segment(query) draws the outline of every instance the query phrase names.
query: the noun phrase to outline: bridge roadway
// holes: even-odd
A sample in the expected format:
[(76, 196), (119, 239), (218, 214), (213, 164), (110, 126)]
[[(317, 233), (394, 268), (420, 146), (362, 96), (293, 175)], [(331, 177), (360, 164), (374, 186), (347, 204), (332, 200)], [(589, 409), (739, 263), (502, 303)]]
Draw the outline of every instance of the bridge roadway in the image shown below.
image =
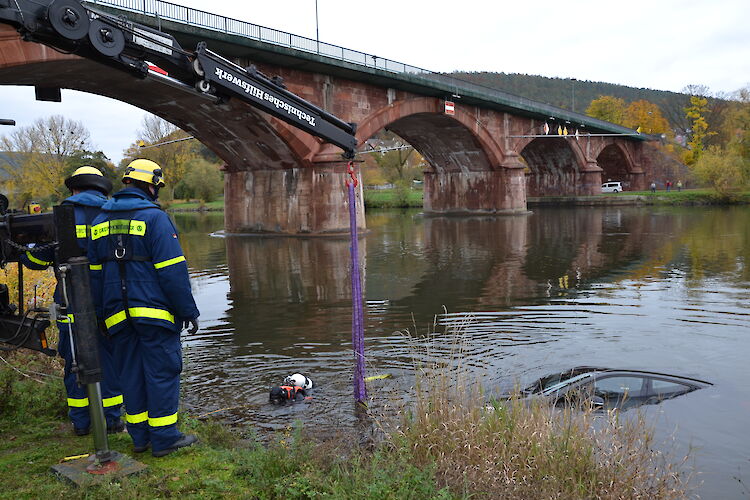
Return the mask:
[[(357, 139), (360, 146), (384, 127), (411, 143), (430, 164), (425, 174), (425, 212), (437, 214), (493, 214), (526, 212), (526, 196), (598, 194), (602, 179), (627, 182), (633, 189), (643, 189), (654, 150), (644, 143), (651, 138), (624, 127), (417, 68), (327, 44), (316, 41), (160, 1), (104, 0), (94, 6), (171, 33), (187, 49), (205, 40), (210, 48), (244, 66), (255, 64), (264, 74), (282, 76), (289, 90), (346, 121), (358, 123)], [(217, 105), (196, 94), (150, 78), (142, 80), (73, 55), (61, 54), (43, 46), (22, 41), (15, 31), (0, 24), (0, 84), (70, 88), (122, 100), (156, 114), (193, 134), (225, 161), (225, 218), (227, 231), (296, 234), (324, 234), (348, 230), (344, 183), (345, 171), (340, 150), (234, 99)], [(455, 101), (455, 115), (445, 114), (446, 99)], [(554, 136), (558, 127), (566, 127), (571, 136)], [(357, 211), (364, 227), (362, 199), (359, 195)], [(552, 135), (539, 138), (546, 123)]]

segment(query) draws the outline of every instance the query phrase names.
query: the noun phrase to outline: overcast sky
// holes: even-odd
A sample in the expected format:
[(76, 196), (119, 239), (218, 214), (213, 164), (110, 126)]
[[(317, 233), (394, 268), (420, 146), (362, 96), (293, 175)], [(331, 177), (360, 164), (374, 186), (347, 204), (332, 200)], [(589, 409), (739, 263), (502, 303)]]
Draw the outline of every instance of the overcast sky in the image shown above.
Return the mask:
[[(388, 0), (370, 1), (317, 0), (319, 40), (436, 71), (488, 71), (520, 73), (612, 83), (663, 90), (679, 91), (687, 84), (705, 84), (714, 92), (731, 92), (750, 84), (750, 0), (717, 0), (713, 1), (669, 0), (614, 2), (586, 0), (570, 1), (481, 1), (477, 0), (416, 2)], [(63, 103), (43, 103), (34, 101), (32, 88), (1, 87), (0, 92), (0, 118), (14, 118), (21, 127), (42, 116), (58, 113), (83, 121), (91, 131), (93, 143), (115, 161), (120, 160), (124, 148), (135, 140), (144, 112), (121, 102), (71, 91), (63, 91)], [(258, 1), (216, 0), (176, 0), (180, 4), (316, 39), (315, 0)]]

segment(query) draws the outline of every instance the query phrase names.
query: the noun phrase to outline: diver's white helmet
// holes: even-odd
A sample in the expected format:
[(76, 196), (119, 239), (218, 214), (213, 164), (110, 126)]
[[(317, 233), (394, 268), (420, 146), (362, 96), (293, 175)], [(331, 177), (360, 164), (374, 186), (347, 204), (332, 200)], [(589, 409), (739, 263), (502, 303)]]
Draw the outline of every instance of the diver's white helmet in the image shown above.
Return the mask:
[(299, 373), (295, 373), (295, 374), (288, 376), (284, 379), (284, 385), (295, 386), (301, 387), (304, 389), (312, 389), (313, 385), (312, 380), (305, 376)]

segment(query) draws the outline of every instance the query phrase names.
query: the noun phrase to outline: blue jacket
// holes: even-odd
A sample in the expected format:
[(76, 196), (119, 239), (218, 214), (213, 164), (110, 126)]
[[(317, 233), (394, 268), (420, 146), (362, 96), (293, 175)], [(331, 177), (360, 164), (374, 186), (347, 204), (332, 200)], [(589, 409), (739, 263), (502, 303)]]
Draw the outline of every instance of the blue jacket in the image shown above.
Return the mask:
[[(63, 200), (62, 204), (73, 204), (75, 207), (74, 211), (75, 215), (76, 233), (78, 245), (86, 252), (88, 244), (88, 236), (90, 229), (90, 224), (99, 213), (102, 206), (107, 200), (106, 196), (95, 190), (86, 190)], [(28, 251), (21, 255), (20, 261), (28, 268), (39, 270), (45, 269), (53, 264), (54, 260), (54, 251), (51, 247), (47, 249), (39, 251)], [(59, 283), (55, 290), (54, 297), (55, 302), (60, 303), (61, 297), (61, 291)], [(74, 312), (69, 308), (70, 315)]]
[(114, 335), (130, 323), (134, 325), (155, 325), (179, 332), (184, 320), (197, 318), (199, 313), (192, 295), (187, 265), (177, 238), (177, 230), (166, 213), (140, 190), (133, 187), (125, 187), (102, 206), (102, 212), (92, 223), (88, 254), (92, 269), (102, 271), (92, 274), (92, 290), (98, 316), (104, 320), (109, 332)]

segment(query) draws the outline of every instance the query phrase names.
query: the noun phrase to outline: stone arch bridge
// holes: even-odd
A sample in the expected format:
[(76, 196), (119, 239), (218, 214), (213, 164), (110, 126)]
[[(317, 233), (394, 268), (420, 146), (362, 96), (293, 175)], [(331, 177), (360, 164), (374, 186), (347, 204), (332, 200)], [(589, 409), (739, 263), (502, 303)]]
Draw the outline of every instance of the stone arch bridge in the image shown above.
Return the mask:
[[(242, 65), (255, 64), (264, 74), (281, 76), (289, 90), (346, 121), (358, 123), (357, 139), (360, 146), (381, 129), (389, 129), (413, 145), (430, 164), (425, 174), (425, 211), (431, 213), (524, 213), (528, 196), (599, 194), (602, 180), (621, 180), (634, 189), (645, 189), (644, 165), (648, 164), (647, 136), (635, 135), (632, 130), (562, 109), (413, 68), (376, 57), (325, 44), (310, 49), (304, 42), (318, 42), (271, 30), (271, 42), (245, 34), (247, 29), (231, 29), (238, 21), (153, 0), (154, 9), (180, 8), (184, 15), (132, 11), (95, 4), (137, 22), (154, 26), (174, 35), (186, 49), (206, 40), (210, 48)], [(12, 28), (0, 24), (0, 84), (70, 88), (124, 101), (160, 116), (192, 134), (225, 161), (225, 223), (228, 231), (302, 234), (337, 232), (348, 229), (343, 182), (346, 173), (340, 150), (234, 99), (217, 105), (199, 94), (149, 78), (141, 80), (91, 61), (57, 52), (42, 45), (24, 42)], [(210, 29), (189, 20), (210, 16)], [(445, 100), (455, 101), (454, 115), (446, 114)], [(568, 136), (555, 136), (558, 127), (568, 129)], [(104, 4), (117, 2), (127, 5), (127, 0), (105, 0)], [(543, 136), (545, 124), (551, 128), (550, 136)], [(225, 30), (218, 30), (222, 19)], [(359, 215), (363, 216), (360, 196)]]

